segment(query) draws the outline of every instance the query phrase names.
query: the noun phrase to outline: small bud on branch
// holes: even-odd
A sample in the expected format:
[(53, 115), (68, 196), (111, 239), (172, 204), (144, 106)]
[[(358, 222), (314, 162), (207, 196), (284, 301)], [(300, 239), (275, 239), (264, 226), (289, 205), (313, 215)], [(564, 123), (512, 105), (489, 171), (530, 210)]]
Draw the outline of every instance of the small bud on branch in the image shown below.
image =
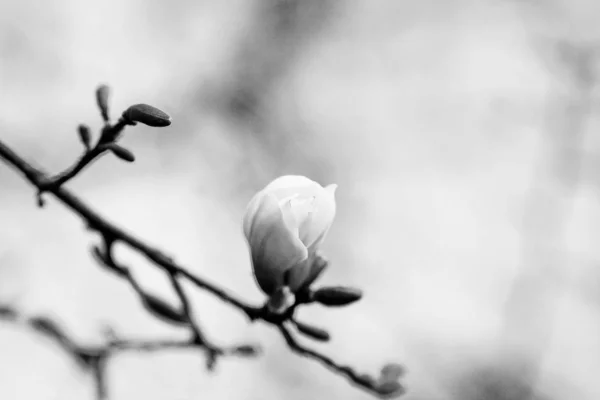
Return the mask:
[(313, 326), (294, 320), (294, 323), (299, 332), (310, 338), (325, 342), (330, 340), (330, 334), (326, 331), (320, 328)]
[(171, 118), (168, 114), (161, 110), (152, 106), (145, 104), (138, 104), (129, 107), (126, 111), (123, 112), (123, 118), (129, 121), (142, 123), (149, 126), (156, 127), (165, 127), (171, 125)]
[(338, 286), (334, 287), (324, 287), (319, 289), (314, 292), (313, 297), (314, 301), (327, 306), (344, 306), (356, 302), (362, 298), (362, 291), (356, 288)]
[(135, 161), (135, 157), (131, 151), (115, 143), (109, 143), (105, 145), (104, 145), (107, 149), (111, 151), (114, 155), (120, 159), (128, 162), (132, 162)]
[(84, 146), (86, 150), (90, 151), (91, 145), (91, 134), (90, 129), (87, 125), (81, 124), (78, 127), (78, 132), (80, 140)]
[(96, 91), (96, 98), (97, 104), (101, 112), (102, 117), (105, 122), (109, 122), (109, 109), (108, 102), (110, 94), (110, 88), (106, 85), (100, 85)]

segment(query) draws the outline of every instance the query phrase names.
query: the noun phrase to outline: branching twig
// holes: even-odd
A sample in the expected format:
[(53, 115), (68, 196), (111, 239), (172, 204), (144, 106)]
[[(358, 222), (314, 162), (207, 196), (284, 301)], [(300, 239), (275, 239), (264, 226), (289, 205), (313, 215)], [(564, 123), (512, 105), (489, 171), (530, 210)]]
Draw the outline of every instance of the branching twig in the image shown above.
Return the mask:
[(65, 183), (73, 178), (94, 161), (116, 146), (114, 142), (128, 123), (123, 117), (116, 124), (112, 125), (108, 124), (102, 129), (102, 133), (98, 141), (94, 147), (85, 149), (84, 153), (80, 157), (71, 167), (53, 177), (49, 178), (41, 185), (39, 195), (53, 187), (57, 187)]
[[(24, 327), (53, 341), (71, 356), (81, 368), (92, 373), (95, 379), (97, 399), (102, 400), (107, 398), (106, 368), (108, 360), (112, 357), (121, 353), (130, 351), (145, 352), (150, 352), (180, 349), (196, 349), (200, 350), (204, 349), (204, 344), (199, 343), (188, 340), (171, 340), (165, 339), (147, 340), (121, 339), (114, 337), (109, 339), (103, 346), (88, 346), (77, 344), (64, 330), (59, 324), (50, 318), (41, 316), (28, 318), (9, 305), (0, 305), (0, 319)], [(221, 354), (248, 356), (257, 354), (255, 346), (243, 345), (224, 350)]]
[[(340, 365), (328, 357), (299, 344), (285, 325), (288, 321), (292, 321), (299, 332), (318, 340), (329, 340), (329, 334), (322, 330), (294, 320), (294, 312), (298, 306), (316, 301), (329, 306), (340, 306), (356, 301), (361, 297), (360, 291), (337, 287), (320, 289), (313, 293), (308, 291), (297, 294), (296, 303), (283, 314), (275, 314), (266, 306), (252, 306), (204, 278), (194, 275), (158, 249), (146, 243), (107, 220), (62, 185), (77, 175), (92, 161), (108, 149), (121, 158), (133, 161), (133, 155), (128, 150), (118, 147), (115, 141), (125, 126), (141, 122), (151, 126), (165, 126), (170, 124), (170, 118), (164, 112), (147, 105), (131, 106), (114, 126), (110, 124), (106, 99), (107, 91), (106, 87), (97, 90), (98, 101), (105, 124), (100, 138), (94, 148), (90, 147), (85, 133), (80, 132), (86, 151), (79, 161), (68, 170), (52, 178), (26, 161), (0, 140), (0, 158), (17, 170), (41, 193), (48, 192), (83, 219), (90, 229), (99, 233), (103, 241), (102, 246), (93, 246), (93, 254), (100, 263), (118, 276), (128, 281), (139, 296), (145, 308), (155, 316), (167, 322), (191, 329), (192, 337), (186, 341), (154, 341), (150, 342), (113, 340), (102, 348), (83, 348), (76, 345), (49, 320), (44, 319), (37, 328), (53, 338), (80, 361), (95, 371), (98, 399), (106, 399), (106, 384), (104, 370), (108, 357), (117, 352), (128, 350), (150, 351), (171, 348), (200, 348), (207, 352), (207, 367), (212, 368), (219, 355), (256, 355), (257, 348), (248, 344), (226, 348), (217, 346), (210, 342), (193, 317), (190, 303), (180, 281), (187, 280), (244, 313), (250, 321), (261, 320), (277, 327), (290, 349), (299, 354), (319, 361), (333, 371), (346, 377), (355, 385), (381, 397), (394, 397), (405, 392), (399, 381), (401, 367), (395, 364), (386, 364), (379, 379), (356, 373), (351, 367)], [(116, 261), (113, 249), (116, 243), (121, 243), (145, 256), (150, 262), (168, 274), (181, 306), (176, 307), (145, 291), (134, 278), (128, 268)], [(0, 309), (0, 317), (10, 315)]]
[(218, 348), (207, 339), (201, 328), (194, 320), (192, 313), (190, 302), (181, 284), (178, 279), (178, 272), (173, 271), (168, 274), (172, 284), (176, 292), (182, 303), (183, 312), (190, 324), (193, 333), (192, 342), (202, 345), (207, 350), (207, 361), (206, 366), (211, 371), (214, 367), (218, 356), (224, 353), (222, 349)]
[[(96, 91), (96, 99), (104, 124), (97, 142), (93, 147), (90, 145), (91, 139), (91, 134), (89, 128), (83, 124), (78, 127), (79, 135), (85, 149), (83, 153), (77, 161), (69, 168), (53, 177), (47, 179), (39, 186), (38, 199), (40, 207), (44, 204), (41, 195), (46, 191), (52, 188), (56, 188), (73, 178), (87, 166), (110, 150), (117, 153), (125, 151), (126, 154), (128, 150), (122, 148), (115, 143), (127, 125), (135, 125), (135, 122), (123, 115), (114, 125), (110, 123), (110, 117), (108, 103), (110, 92), (109, 86), (104, 85), (100, 85)], [(132, 157), (129, 161), (133, 161)]]
[[(251, 306), (210, 282), (206, 279), (197, 277), (176, 264), (168, 257), (159, 250), (143, 242), (101, 216), (79, 198), (63, 187), (59, 186), (48, 189), (58, 200), (77, 214), (87, 223), (88, 227), (100, 233), (104, 237), (108, 237), (127, 245), (147, 258), (158, 267), (166, 271), (176, 271), (202, 289), (211, 293), (227, 303), (242, 310), (252, 320), (259, 318), (261, 311), (260, 307)], [(19, 171), (23, 173), (29, 182), (39, 189), (48, 179), (45, 173), (25, 161), (0, 140), (0, 158)]]

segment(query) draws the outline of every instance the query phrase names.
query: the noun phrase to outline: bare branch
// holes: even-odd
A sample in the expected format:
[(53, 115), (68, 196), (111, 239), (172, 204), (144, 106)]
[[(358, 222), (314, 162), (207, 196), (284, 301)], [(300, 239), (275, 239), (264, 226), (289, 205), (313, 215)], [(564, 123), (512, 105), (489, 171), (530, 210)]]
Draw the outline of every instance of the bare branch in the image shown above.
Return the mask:
[(386, 398), (393, 398), (403, 394), (405, 390), (396, 379), (392, 380), (383, 379), (377, 380), (366, 374), (360, 374), (354, 371), (352, 367), (341, 365), (337, 363), (331, 358), (316, 351), (308, 348), (300, 344), (285, 325), (281, 324), (278, 328), (290, 349), (298, 354), (318, 361), (333, 371), (344, 376), (352, 383), (357, 386), (367, 390), (379, 397)]
[[(126, 351), (151, 352), (178, 349), (204, 349), (204, 344), (187, 340), (169, 340), (165, 339), (147, 340), (121, 339), (115, 338), (100, 346), (89, 346), (77, 344), (55, 320), (45, 316), (40, 316), (28, 318), (9, 305), (0, 305), (0, 320), (22, 326), (38, 334), (51, 340), (67, 352), (80, 367), (92, 373), (95, 379), (96, 395), (98, 400), (108, 399), (106, 376), (106, 370), (108, 361), (111, 357)], [(220, 355), (235, 355), (249, 357), (259, 353), (254, 346), (246, 345), (241, 345), (221, 350)]]
[(126, 126), (135, 126), (137, 122), (156, 127), (170, 126), (170, 116), (163, 111), (145, 104), (140, 104), (129, 107), (115, 124), (110, 124), (109, 107), (110, 88), (106, 85), (100, 85), (96, 91), (96, 101), (102, 117), (104, 124), (96, 144), (92, 147), (90, 143), (91, 135), (88, 127), (84, 125), (79, 125), (78, 133), (85, 148), (83, 153), (75, 163), (64, 171), (52, 177), (45, 178), (38, 186), (38, 205), (43, 207), (44, 203), (41, 195), (52, 188), (57, 188), (74, 178), (84, 169), (107, 152), (111, 152), (120, 159), (130, 162), (134, 161), (135, 157), (131, 152), (116, 143)]
[(213, 370), (218, 356), (225, 352), (208, 341), (201, 328), (195, 321), (193, 315), (190, 302), (181, 284), (178, 279), (178, 273), (173, 271), (168, 274), (172, 284), (176, 292), (182, 303), (183, 308), (183, 312), (188, 320), (193, 334), (192, 339), (193, 342), (203, 346), (207, 352), (207, 367), (209, 370)]
[(39, 190), (39, 194), (48, 191), (52, 188), (56, 188), (64, 184), (68, 181), (72, 179), (93, 162), (98, 159), (110, 150), (110, 146), (118, 137), (128, 123), (123, 117), (116, 124), (112, 125), (108, 124), (103, 129), (99, 139), (95, 146), (90, 148), (86, 148), (81, 156), (73, 165), (62, 172), (52, 177), (48, 177), (38, 185)]
[[(218, 356), (227, 355), (253, 356), (259, 353), (258, 347), (246, 344), (228, 347), (219, 347), (210, 342), (194, 318), (190, 302), (180, 280), (188, 280), (198, 288), (206, 291), (244, 313), (250, 321), (261, 320), (277, 328), (293, 352), (318, 361), (334, 372), (346, 377), (354, 385), (380, 397), (390, 398), (401, 395), (404, 391), (398, 380), (401, 374), (382, 373), (377, 380), (369, 375), (356, 373), (351, 367), (340, 365), (329, 357), (302, 346), (293, 336), (286, 326), (291, 320), (302, 334), (318, 340), (326, 340), (330, 337), (326, 331), (294, 320), (294, 313), (297, 307), (318, 301), (328, 306), (349, 304), (360, 299), (361, 293), (356, 289), (342, 287), (324, 288), (316, 297), (308, 286), (296, 293), (294, 304), (282, 313), (275, 313), (266, 306), (255, 306), (247, 303), (205, 278), (193, 274), (155, 247), (150, 245), (107, 220), (61, 185), (74, 177), (95, 159), (111, 148), (126, 125), (134, 125), (138, 122), (157, 127), (170, 125), (170, 117), (165, 113), (151, 106), (140, 104), (132, 106), (124, 112), (120, 120), (114, 126), (109, 123), (107, 102), (98, 100), (105, 125), (95, 147), (88, 148), (87, 133), (83, 139), (86, 149), (82, 157), (68, 170), (52, 178), (26, 161), (0, 140), (0, 158), (23, 175), (38, 190), (38, 202), (42, 205), (41, 194), (47, 191), (76, 214), (80, 216), (90, 230), (96, 231), (102, 238), (102, 246), (94, 246), (92, 253), (98, 262), (108, 270), (128, 282), (138, 295), (147, 311), (166, 322), (190, 328), (192, 337), (186, 341), (157, 341), (111, 340), (105, 346), (98, 348), (82, 347), (73, 342), (54, 322), (46, 318), (31, 319), (30, 327), (53, 339), (78, 360), (80, 364), (93, 371), (96, 378), (98, 400), (107, 398), (105, 369), (107, 359), (115, 353), (128, 350), (149, 351), (178, 348), (199, 348), (207, 353), (207, 368), (212, 369)], [(145, 256), (150, 263), (167, 274), (180, 302), (179, 306), (174, 306), (159, 297), (145, 291), (135, 279), (128, 267), (116, 261), (113, 249), (118, 242)], [(17, 316), (12, 308), (0, 306), (0, 319), (18, 321)], [(322, 266), (310, 283), (327, 264), (327, 260), (319, 255), (318, 259)], [(132, 159), (134, 155), (121, 152), (124, 159)], [(398, 370), (396, 363), (393, 370)]]

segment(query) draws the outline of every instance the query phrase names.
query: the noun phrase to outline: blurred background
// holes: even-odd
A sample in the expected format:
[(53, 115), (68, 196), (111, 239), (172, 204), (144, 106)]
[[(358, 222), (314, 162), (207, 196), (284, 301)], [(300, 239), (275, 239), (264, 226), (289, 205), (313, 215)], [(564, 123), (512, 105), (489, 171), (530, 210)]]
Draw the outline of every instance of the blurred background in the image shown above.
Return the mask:
[[(324, 185), (337, 182), (338, 216), (323, 247), (333, 264), (320, 282), (358, 286), (366, 292), (362, 301), (346, 309), (305, 308), (302, 319), (329, 328), (334, 340), (318, 349), (375, 376), (384, 362), (399, 361), (408, 368), (406, 400), (566, 399), (595, 400), (600, 399), (600, 250), (594, 243), (600, 233), (598, 120), (600, 101), (597, 91), (600, 60), (600, 3), (593, 0), (492, 0), (356, 1), (308, 0), (147, 1), (0, 0), (0, 139), (36, 165), (54, 173), (65, 169), (81, 152), (75, 127), (82, 122), (101, 127), (93, 92), (99, 83), (111, 84), (113, 116), (135, 103), (149, 103), (167, 111), (174, 120), (170, 128), (131, 127), (121, 142), (137, 154), (132, 165), (107, 156), (67, 185), (106, 217), (167, 252), (186, 267), (259, 304), (264, 298), (253, 281), (247, 247), (241, 229), (241, 219), (250, 196), (277, 176), (302, 173)], [(33, 189), (13, 170), (0, 163), (0, 302), (15, 305), (24, 315), (52, 315), (79, 343), (102, 344), (107, 325), (126, 338), (185, 337), (185, 333), (150, 318), (128, 285), (96, 266), (88, 251), (98, 238), (84, 230), (82, 222), (50, 197), (44, 210), (36, 207)], [(249, 325), (240, 313), (199, 292), (194, 298), (195, 313), (209, 335), (222, 344), (250, 341), (262, 343), (266, 352), (256, 360), (222, 359), (213, 375), (205, 372), (203, 355), (192, 352), (126, 353), (111, 360), (108, 373), (110, 399), (285, 399), (372, 398), (318, 364), (291, 354), (276, 331), (262, 324)], [(20, 327), (0, 322), (0, 399), (93, 399), (93, 379), (53, 342)], [(148, 289), (173, 299), (167, 279), (137, 255), (119, 248), (119, 258), (131, 264), (137, 278)]]

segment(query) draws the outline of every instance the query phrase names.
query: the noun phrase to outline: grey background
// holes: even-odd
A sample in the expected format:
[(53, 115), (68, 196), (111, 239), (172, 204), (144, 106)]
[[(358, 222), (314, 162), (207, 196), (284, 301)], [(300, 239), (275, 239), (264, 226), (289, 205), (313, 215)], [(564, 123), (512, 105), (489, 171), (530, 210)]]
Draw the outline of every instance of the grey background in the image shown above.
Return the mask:
[[(434, 0), (424, 1), (150, 1), (0, 0), (0, 137), (30, 160), (54, 173), (66, 167), (81, 151), (74, 128), (80, 122), (101, 126), (92, 93), (98, 83), (108, 83), (115, 89), (112, 103), (115, 114), (139, 101), (155, 105), (171, 113), (174, 125), (167, 129), (140, 127), (128, 130), (122, 143), (136, 152), (137, 162), (129, 165), (107, 156), (68, 185), (107, 217), (162, 248), (184, 265), (257, 303), (263, 299), (253, 280), (240, 220), (253, 193), (280, 174), (304, 174), (324, 184), (337, 183), (338, 214), (324, 248), (333, 264), (321, 282), (360, 286), (365, 300), (345, 310), (305, 309), (302, 317), (329, 328), (335, 340), (317, 348), (374, 375), (386, 361), (398, 360), (408, 367), (406, 399), (521, 398), (507, 394), (522, 378), (536, 388), (538, 398), (592, 400), (600, 399), (600, 304), (598, 174), (598, 97), (596, 91), (597, 51), (600, 47), (600, 3), (593, 0), (549, 1)], [(96, 239), (84, 231), (81, 222), (52, 199), (43, 211), (35, 207), (34, 193), (15, 172), (0, 164), (0, 300), (15, 303), (25, 314), (52, 314), (82, 343), (100, 343), (107, 324), (125, 337), (185, 336), (145, 315), (128, 286), (96, 267), (87, 250)], [(319, 365), (292, 355), (272, 328), (248, 325), (241, 314), (202, 294), (193, 297), (197, 315), (209, 334), (224, 343), (246, 340), (262, 342), (267, 352), (257, 360), (223, 359), (214, 375), (204, 372), (202, 355), (190, 353), (126, 354), (113, 360), (109, 372), (111, 399), (284, 399), (371, 398)], [(0, 322), (0, 399), (82, 399), (94, 396), (91, 379), (52, 343), (15, 326)], [(169, 282), (137, 256), (120, 248), (119, 256), (132, 264), (137, 278), (148, 288), (171, 297)], [(506, 397), (483, 397), (489, 382), (498, 382)]]

